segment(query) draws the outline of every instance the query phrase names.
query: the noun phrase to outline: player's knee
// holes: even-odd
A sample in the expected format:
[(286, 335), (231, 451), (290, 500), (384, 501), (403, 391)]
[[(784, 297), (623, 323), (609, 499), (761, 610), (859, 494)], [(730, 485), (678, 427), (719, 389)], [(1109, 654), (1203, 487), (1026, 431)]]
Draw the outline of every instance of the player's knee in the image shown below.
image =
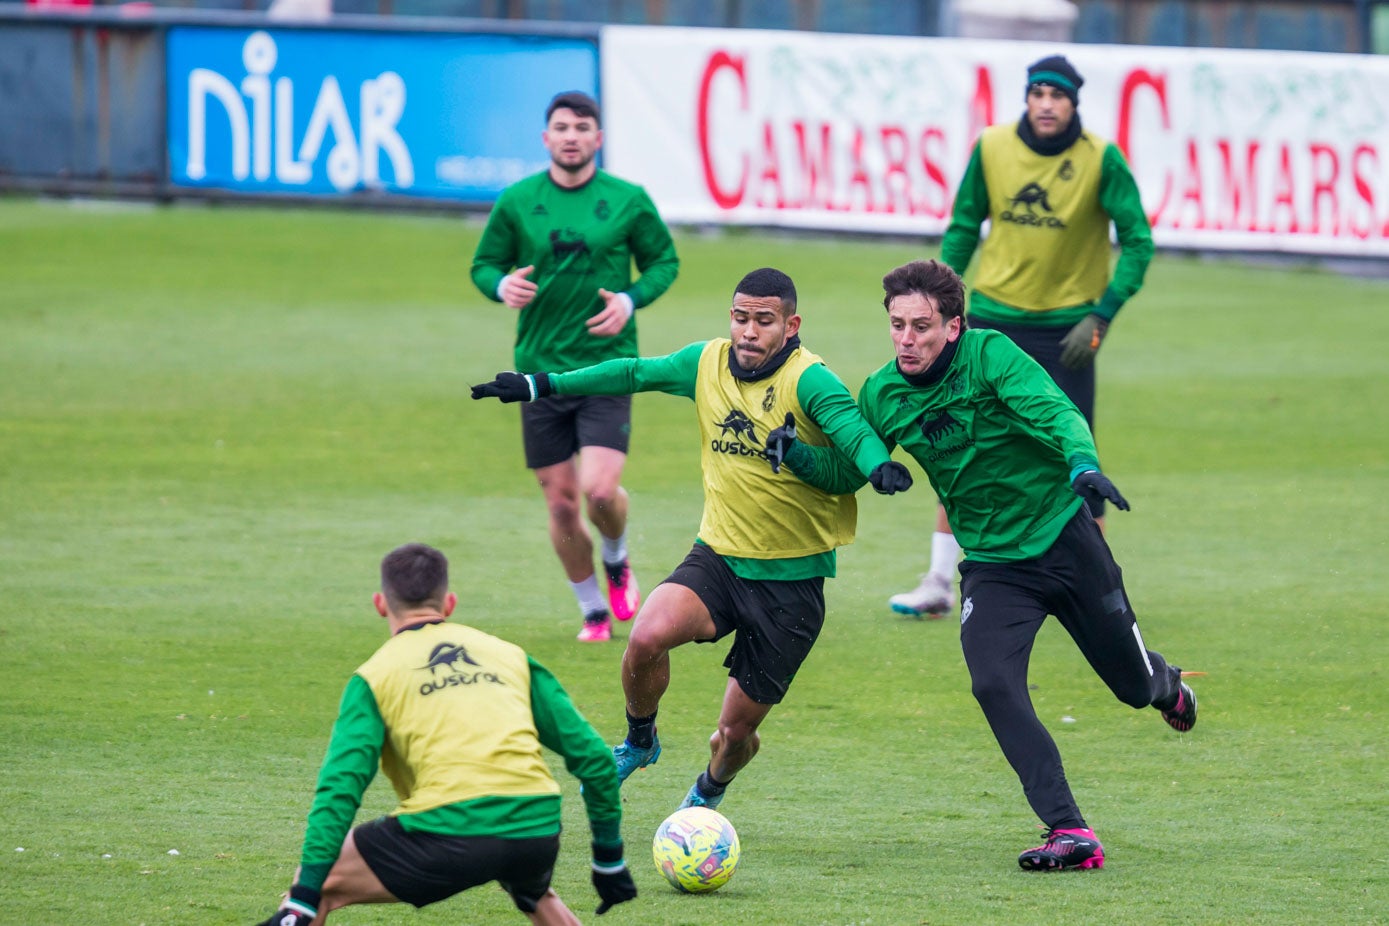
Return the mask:
[(563, 526), (570, 526), (579, 524), (581, 520), (581, 509), (576, 499), (568, 496), (550, 497), (547, 502), (550, 519), (556, 524)]
[(729, 720), (721, 719), (717, 729), (711, 738), (711, 746), (715, 746), (721, 741), (730, 751), (744, 752), (750, 756), (756, 753), (760, 747), (760, 737), (757, 731), (757, 723), (735, 719)]
[(614, 505), (618, 497), (619, 488), (615, 485), (603, 485), (588, 488), (585, 492), (586, 501), (590, 509), (607, 509)]
[(1017, 700), (1016, 688), (1005, 675), (984, 671), (971, 676), (971, 690), (976, 700), (986, 712), (995, 707), (1005, 707)]
[(639, 664), (655, 662), (664, 657), (670, 648), (667, 644), (663, 635), (655, 625), (657, 622), (649, 621), (645, 623), (638, 621), (630, 633), (623, 662)]

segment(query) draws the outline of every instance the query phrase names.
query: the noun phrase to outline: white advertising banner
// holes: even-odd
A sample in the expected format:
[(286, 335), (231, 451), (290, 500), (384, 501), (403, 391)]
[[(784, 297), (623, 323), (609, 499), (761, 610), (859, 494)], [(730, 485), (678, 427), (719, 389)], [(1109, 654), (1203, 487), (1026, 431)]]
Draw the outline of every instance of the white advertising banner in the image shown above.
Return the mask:
[(1118, 144), (1130, 160), (1159, 246), (1389, 257), (1389, 58), (1352, 55), (861, 36), (746, 30), (608, 26), (602, 33), (601, 73), (607, 169), (646, 187), (669, 222), (765, 225), (881, 233), (942, 234), (974, 140), (986, 124), (1015, 121), (1022, 115), (1026, 65), (1048, 54), (1064, 52), (1084, 78), (1079, 110), (1085, 127)]

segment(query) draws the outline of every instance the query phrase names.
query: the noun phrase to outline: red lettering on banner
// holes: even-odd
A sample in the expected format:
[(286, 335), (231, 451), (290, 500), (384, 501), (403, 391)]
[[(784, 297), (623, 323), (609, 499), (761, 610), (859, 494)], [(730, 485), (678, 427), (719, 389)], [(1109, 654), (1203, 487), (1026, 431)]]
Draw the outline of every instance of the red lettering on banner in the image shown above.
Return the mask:
[(909, 154), (906, 133), (900, 126), (883, 126), (880, 130), (880, 134), (885, 163), (884, 167), (883, 184), (886, 203), (883, 211), (896, 214), (898, 202), (902, 203), (904, 212), (911, 214), (916, 211), (911, 196), (911, 181), (906, 168)]
[[(1368, 156), (1374, 163), (1371, 173), (1378, 173), (1378, 153), (1374, 146), (1363, 143), (1356, 147), (1351, 156), (1351, 172), (1356, 193), (1360, 201), (1365, 204), (1369, 219), (1363, 226), (1355, 221), (1353, 214), (1348, 223), (1350, 232), (1358, 238), (1365, 239), (1374, 233), (1375, 209), (1375, 195), (1374, 190), (1361, 170), (1360, 164), (1363, 157)], [(1385, 234), (1389, 236), (1389, 226), (1386, 226)]]
[[(1116, 143), (1132, 167), (1136, 163), (1132, 145), (1131, 132), (1133, 116), (1133, 98), (1139, 88), (1148, 87), (1156, 94), (1159, 105), (1163, 130), (1168, 131), (1171, 127), (1165, 75), (1155, 75), (1143, 68), (1131, 70), (1123, 81), (1120, 96)], [(1173, 183), (1171, 172), (1167, 171), (1164, 176), (1163, 191), (1157, 205), (1148, 216), (1150, 224), (1156, 225), (1171, 196)]]
[(968, 145), (972, 149), (983, 129), (994, 123), (994, 102), (990, 71), (986, 66), (981, 65), (976, 68), (976, 86), (970, 106)]
[[(1227, 139), (1221, 139), (1217, 143), (1223, 166), (1222, 184), (1224, 212), (1217, 214), (1216, 228), (1239, 229), (1253, 232), (1258, 230), (1257, 211), (1256, 160), (1260, 145), (1259, 141), (1251, 141), (1246, 145), (1244, 170), (1241, 176), (1236, 165), (1231, 142)], [(1247, 209), (1247, 220), (1243, 217)]]
[[(767, 122), (764, 126), (763, 137), (762, 164), (757, 205), (764, 208), (771, 206), (777, 209), (785, 209), (787, 205), (781, 180), (780, 160), (777, 151), (773, 127)], [(775, 194), (770, 204), (765, 196), (769, 182), (772, 186)]]
[(713, 53), (706, 64), (700, 83), (697, 113), (697, 134), (705, 184), (711, 196), (720, 208), (728, 210), (736, 208), (743, 200), (749, 169), (746, 152), (742, 158), (742, 170), (737, 184), (731, 191), (721, 186), (714, 167), (710, 144), (710, 132), (709, 115), (711, 90), (715, 77), (724, 69), (730, 70), (737, 79), (741, 95), (741, 105), (745, 111), (748, 107), (748, 91), (743, 58), (732, 56), (721, 50)]
[[(1274, 232), (1284, 231), (1295, 234), (1299, 231), (1299, 226), (1295, 202), (1295, 182), (1292, 168), (1290, 151), (1287, 145), (1283, 143), (1280, 147), (1280, 161), (1276, 187), (1277, 191), (1266, 231)], [(1280, 205), (1286, 211), (1288, 218), (1287, 227), (1280, 229), (1277, 219), (1277, 215)]]
[(855, 127), (855, 133), (851, 147), (852, 169), (849, 181), (849, 187), (844, 208), (854, 211), (854, 189), (860, 187), (863, 191), (863, 211), (871, 213), (876, 211), (874, 203), (872, 185), (864, 161), (864, 133), (860, 127)]
[(1195, 139), (1189, 139), (1187, 146), (1187, 164), (1185, 184), (1180, 205), (1173, 223), (1173, 227), (1182, 227), (1182, 220), (1186, 213), (1186, 207), (1188, 203), (1195, 205), (1196, 221), (1191, 227), (1197, 229), (1206, 229), (1206, 222), (1203, 201), (1202, 183), (1198, 151)]
[[(929, 195), (924, 195), (919, 202), (919, 210), (934, 218), (943, 218), (946, 214), (951, 198), (951, 192), (939, 160), (941, 156), (939, 150), (944, 148), (944, 132), (938, 128), (928, 128), (922, 132), (920, 141), (921, 165), (931, 185), (939, 191), (940, 195), (935, 204)], [(933, 146), (938, 152), (934, 160), (932, 156)]]
[[(800, 204), (803, 208), (832, 210), (833, 181), (832, 177), (831, 126), (827, 121), (819, 124), (819, 149), (812, 149), (809, 144), (807, 130), (804, 122), (797, 120), (791, 124), (796, 138), (803, 186)], [(823, 193), (821, 187), (822, 181), (824, 186)]]
[[(1336, 236), (1340, 234), (1339, 209), (1336, 188), (1336, 184), (1339, 173), (1339, 159), (1335, 150), (1332, 146), (1322, 143), (1312, 143), (1309, 148), (1311, 154), (1313, 187), (1311, 202), (1311, 234), (1318, 234), (1321, 230), (1321, 202), (1324, 196), (1330, 199), (1330, 234)], [(1329, 161), (1329, 176), (1322, 176), (1319, 166), (1324, 161)]]

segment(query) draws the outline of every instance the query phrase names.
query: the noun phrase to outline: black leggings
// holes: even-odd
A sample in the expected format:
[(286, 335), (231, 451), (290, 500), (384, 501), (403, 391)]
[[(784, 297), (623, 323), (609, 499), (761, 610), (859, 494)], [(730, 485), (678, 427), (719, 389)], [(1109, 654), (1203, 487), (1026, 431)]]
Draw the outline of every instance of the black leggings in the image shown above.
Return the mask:
[(1027, 675), (1033, 642), (1048, 614), (1055, 614), (1101, 679), (1121, 701), (1137, 709), (1172, 700), (1178, 689), (1181, 673), (1144, 644), (1123, 587), (1121, 572), (1093, 518), (1082, 506), (1053, 545), (1041, 558), (1009, 563), (980, 563), (967, 560), (961, 564), (962, 618), (961, 641), (974, 693), (1007, 760), (1016, 772), (1033, 811), (1052, 829), (1086, 826), (1069, 788), (1056, 744), (1035, 713), (1029, 693)]

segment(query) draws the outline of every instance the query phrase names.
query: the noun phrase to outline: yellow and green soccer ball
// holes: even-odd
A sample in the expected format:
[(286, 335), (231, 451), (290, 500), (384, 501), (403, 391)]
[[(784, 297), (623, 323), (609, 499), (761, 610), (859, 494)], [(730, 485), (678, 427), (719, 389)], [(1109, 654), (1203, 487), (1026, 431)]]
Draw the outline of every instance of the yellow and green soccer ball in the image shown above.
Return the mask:
[(705, 807), (691, 807), (677, 810), (658, 827), (653, 844), (653, 856), (657, 868), (676, 890), (687, 893), (704, 893), (716, 890), (728, 882), (736, 870), (740, 857), (739, 837), (730, 822), (716, 811)]

